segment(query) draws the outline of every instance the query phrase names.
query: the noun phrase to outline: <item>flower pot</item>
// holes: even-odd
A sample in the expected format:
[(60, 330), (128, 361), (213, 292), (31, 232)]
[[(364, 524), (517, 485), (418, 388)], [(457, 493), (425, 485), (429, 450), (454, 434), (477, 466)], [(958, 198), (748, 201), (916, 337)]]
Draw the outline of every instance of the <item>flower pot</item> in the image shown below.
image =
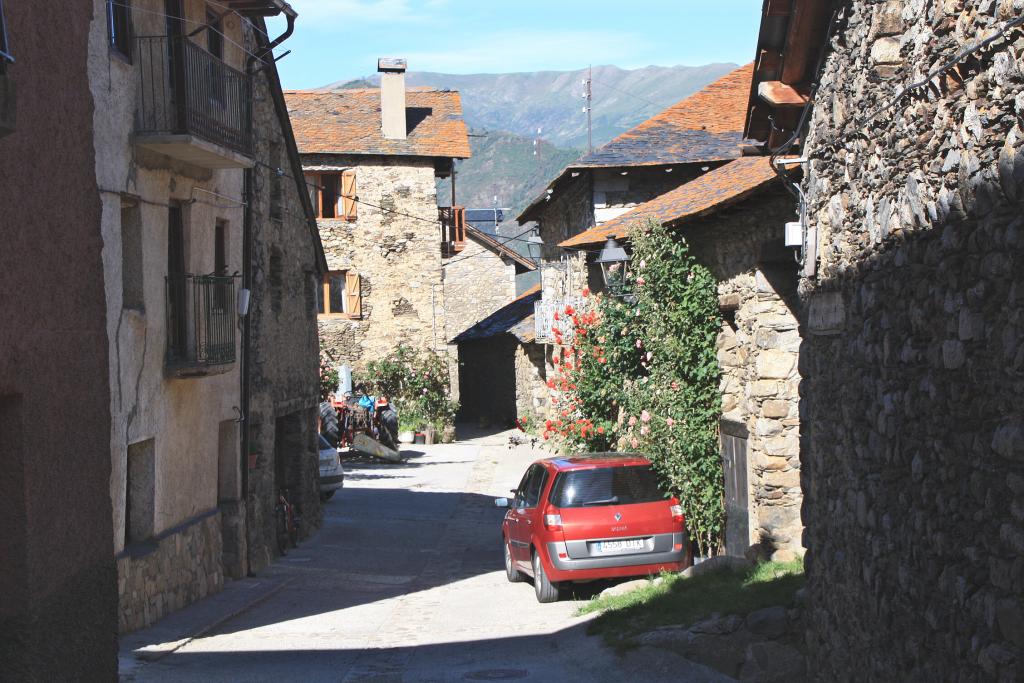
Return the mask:
[(421, 432), (416, 432), (414, 436), (414, 444), (424, 445), (426, 442), (426, 437), (425, 433)]
[(398, 438), (400, 443), (405, 444), (410, 444), (414, 443), (415, 435), (414, 431), (405, 431), (399, 433)]

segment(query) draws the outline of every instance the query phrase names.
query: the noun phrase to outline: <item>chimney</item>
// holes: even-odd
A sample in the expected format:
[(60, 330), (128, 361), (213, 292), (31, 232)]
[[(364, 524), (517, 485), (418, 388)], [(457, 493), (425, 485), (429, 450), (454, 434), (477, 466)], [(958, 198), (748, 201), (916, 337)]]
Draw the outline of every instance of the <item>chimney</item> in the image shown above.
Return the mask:
[(379, 58), (378, 63), (378, 70), (381, 74), (381, 115), (382, 131), (385, 138), (390, 139), (404, 140), (407, 136), (406, 101), (405, 84), (406, 60), (402, 58)]

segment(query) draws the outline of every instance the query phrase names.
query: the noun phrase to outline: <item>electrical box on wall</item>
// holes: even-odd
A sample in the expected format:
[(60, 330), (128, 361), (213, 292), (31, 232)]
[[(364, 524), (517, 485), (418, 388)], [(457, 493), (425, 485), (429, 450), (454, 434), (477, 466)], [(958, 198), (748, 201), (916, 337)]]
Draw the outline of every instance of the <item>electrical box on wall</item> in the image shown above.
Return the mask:
[(785, 225), (785, 247), (803, 247), (803, 226), (801, 222), (787, 222)]

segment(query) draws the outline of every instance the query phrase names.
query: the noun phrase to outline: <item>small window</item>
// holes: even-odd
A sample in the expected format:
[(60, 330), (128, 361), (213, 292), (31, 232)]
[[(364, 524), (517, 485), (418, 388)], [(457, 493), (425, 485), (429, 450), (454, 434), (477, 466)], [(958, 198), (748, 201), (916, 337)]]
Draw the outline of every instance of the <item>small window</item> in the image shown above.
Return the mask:
[(122, 278), (122, 308), (144, 311), (144, 278), (141, 210), (137, 198), (127, 197), (122, 199), (121, 216)]
[(214, 11), (207, 10), (206, 17), (207, 31), (207, 47), (210, 54), (223, 61), (224, 55), (224, 29), (222, 16)]
[(127, 471), (125, 497), (125, 546), (147, 540), (153, 536), (155, 515), (154, 499), (155, 495), (155, 444), (153, 438), (127, 446)]
[(127, 59), (131, 59), (131, 10), (130, 6), (131, 0), (107, 0), (108, 31), (111, 50)]
[(6, 64), (14, 61), (9, 48), (4, 13), (3, 0), (0, 0), (0, 75), (5, 74)]
[(331, 271), (325, 275), (318, 295), (317, 310), (320, 316), (345, 316), (351, 318), (361, 318), (361, 279), (359, 274), (349, 271)]
[(337, 218), (338, 199), (340, 191), (341, 173), (324, 173), (319, 175), (320, 183), (320, 193), (321, 203), (319, 209), (319, 217), (324, 218)]
[(227, 248), (227, 223), (222, 220), (217, 220), (215, 225), (214, 238), (214, 274), (218, 276), (226, 276), (228, 273)]

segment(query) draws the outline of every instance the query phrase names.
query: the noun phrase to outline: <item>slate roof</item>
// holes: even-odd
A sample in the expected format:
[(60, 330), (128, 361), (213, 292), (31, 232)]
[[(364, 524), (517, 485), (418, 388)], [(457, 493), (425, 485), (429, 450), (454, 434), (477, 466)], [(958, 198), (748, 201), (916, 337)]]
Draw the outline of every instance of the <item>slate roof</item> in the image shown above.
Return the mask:
[(621, 239), (626, 237), (630, 227), (649, 218), (673, 227), (691, 219), (709, 214), (723, 207), (741, 201), (777, 178), (768, 156), (753, 156), (736, 159), (648, 202), (642, 204), (622, 215), (561, 242), (560, 247), (576, 247), (599, 244), (610, 238)]
[(493, 233), (487, 233), (480, 230), (471, 224), (466, 224), (466, 235), (476, 240), (485, 247), (497, 252), (502, 256), (511, 260), (518, 266), (517, 272), (536, 270), (537, 266), (531, 259), (523, 256), (513, 249), (508, 244), (509, 240), (501, 238)]
[(507, 333), (515, 334), (520, 340), (526, 342), (533, 341), (533, 326), (531, 322), (527, 325), (528, 321), (532, 321), (535, 303), (541, 299), (541, 287), (539, 283), (508, 304), (474, 325), (454, 338), (451, 342), (457, 344), (463, 342), (485, 339)]
[(463, 158), (471, 157), (467, 128), (463, 120), (460, 94), (455, 91), (416, 88), (406, 89), (408, 136), (404, 141), (384, 138), (381, 128), (380, 89), (362, 89), (285, 91), (285, 95), (300, 154), (343, 154)]
[(559, 175), (517, 218), (521, 224), (533, 219), (536, 208), (547, 202), (548, 190), (557, 191), (557, 186), (572, 172), (592, 168), (618, 168), (723, 161), (739, 157), (753, 70), (753, 62), (736, 69), (691, 95), (615, 138), (598, 149), (566, 167)]

